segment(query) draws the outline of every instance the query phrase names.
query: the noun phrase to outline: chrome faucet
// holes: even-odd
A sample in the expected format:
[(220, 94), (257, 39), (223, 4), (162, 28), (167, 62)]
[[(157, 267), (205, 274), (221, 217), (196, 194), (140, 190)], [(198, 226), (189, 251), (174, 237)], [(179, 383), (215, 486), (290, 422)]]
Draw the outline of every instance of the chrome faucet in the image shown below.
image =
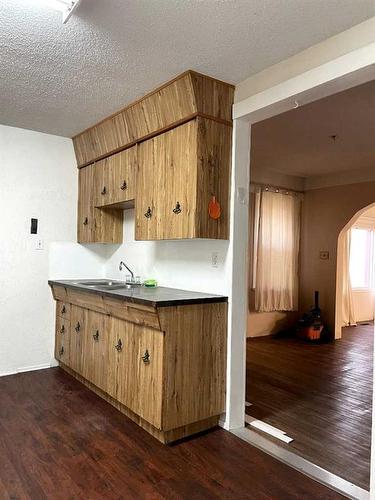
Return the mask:
[(124, 267), (125, 267), (128, 272), (130, 273), (132, 280), (133, 282), (134, 280), (134, 274), (130, 268), (122, 261), (120, 261), (119, 268), (120, 271), (122, 271)]

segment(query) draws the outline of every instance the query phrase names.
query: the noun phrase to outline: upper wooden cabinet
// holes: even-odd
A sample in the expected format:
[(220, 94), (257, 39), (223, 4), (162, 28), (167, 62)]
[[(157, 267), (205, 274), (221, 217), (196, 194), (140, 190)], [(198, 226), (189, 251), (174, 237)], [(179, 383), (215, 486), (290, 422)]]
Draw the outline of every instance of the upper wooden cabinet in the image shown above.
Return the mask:
[(231, 109), (233, 101), (234, 87), (228, 84), (192, 71), (187, 71), (173, 80), (158, 88), (122, 110), (74, 137), (73, 141), (78, 165), (83, 166), (105, 157), (140, 141), (150, 136), (189, 120), (199, 115), (206, 116), (224, 122), (231, 123)]
[(94, 187), (96, 183), (95, 178), (95, 170), (94, 166), (89, 166), (79, 170), (78, 216), (77, 219), (77, 239), (78, 243), (122, 243), (123, 239), (123, 211), (109, 208), (102, 209), (95, 208), (93, 197)]
[[(147, 240), (201, 238), (213, 238), (224, 239), (228, 238), (229, 220), (229, 189), (231, 142), (231, 129), (226, 125), (207, 119), (199, 117), (139, 145), (136, 202), (136, 240)], [(208, 210), (210, 201), (214, 196), (221, 207), (221, 216), (217, 219), (210, 218)]]
[(135, 196), (135, 191), (137, 163), (137, 147), (135, 146), (107, 158), (96, 163), (94, 167), (94, 203), (96, 207), (111, 206), (121, 207), (121, 205), (126, 206), (125, 203), (134, 200)]
[[(73, 138), (79, 169), (78, 238), (79, 243), (121, 243), (123, 230), (123, 208), (136, 205), (136, 239), (141, 240), (200, 238), (227, 239), (229, 231), (229, 205), (232, 125), (231, 114), (234, 90), (233, 86), (192, 71), (188, 71), (110, 117)], [(215, 199), (222, 211), (215, 217), (209, 207)]]

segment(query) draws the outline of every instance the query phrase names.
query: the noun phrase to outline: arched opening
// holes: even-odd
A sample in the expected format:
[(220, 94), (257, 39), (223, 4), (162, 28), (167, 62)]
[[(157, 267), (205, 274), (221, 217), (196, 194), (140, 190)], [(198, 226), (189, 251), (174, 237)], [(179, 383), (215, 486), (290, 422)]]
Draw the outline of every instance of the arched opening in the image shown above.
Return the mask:
[[(348, 263), (350, 252), (350, 238), (348, 238), (349, 231), (351, 231), (366, 214), (371, 214), (368, 225), (370, 228), (372, 217), (375, 222), (375, 214), (373, 215), (375, 208), (375, 202), (374, 202), (356, 212), (342, 229), (338, 237), (337, 250), (336, 279), (335, 323), (335, 339), (342, 339), (342, 328), (351, 323), (356, 323), (355, 316), (347, 309), (352, 309), (353, 306), (349, 307), (348, 289), (349, 286), (351, 294), (351, 284), (350, 286)], [(369, 268), (368, 273), (372, 272)]]

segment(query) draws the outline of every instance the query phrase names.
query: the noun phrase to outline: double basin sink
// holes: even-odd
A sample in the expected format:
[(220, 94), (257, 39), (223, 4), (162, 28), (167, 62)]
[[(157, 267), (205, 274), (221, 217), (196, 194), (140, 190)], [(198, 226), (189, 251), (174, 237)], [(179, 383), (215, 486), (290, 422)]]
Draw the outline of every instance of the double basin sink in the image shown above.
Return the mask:
[(138, 283), (129, 283), (121, 281), (113, 280), (97, 279), (99, 280), (79, 280), (74, 283), (78, 285), (89, 288), (93, 288), (103, 290), (114, 290), (127, 289), (138, 288), (142, 285)]

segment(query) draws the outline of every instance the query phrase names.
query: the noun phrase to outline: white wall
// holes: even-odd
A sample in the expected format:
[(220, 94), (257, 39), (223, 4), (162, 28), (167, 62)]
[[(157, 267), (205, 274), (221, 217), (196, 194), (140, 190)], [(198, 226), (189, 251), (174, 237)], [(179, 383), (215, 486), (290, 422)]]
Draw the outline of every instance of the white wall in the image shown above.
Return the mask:
[[(51, 241), (67, 240), (75, 241), (76, 202), (77, 196), (77, 177), (76, 166), (72, 144), (70, 139), (0, 125), (0, 159), (1, 171), (0, 194), (1, 231), (0, 248), (0, 375), (51, 365), (53, 357), (54, 308), (50, 290), (47, 284), (49, 273), (49, 245)], [(39, 219), (39, 235), (30, 235), (30, 221), (31, 217)], [(35, 250), (37, 238), (44, 241), (44, 250)]]
[[(2, 237), (0, 241), (0, 318), (2, 329), (0, 340), (0, 376), (54, 365), (54, 304), (47, 280), (55, 279), (99, 278), (103, 277), (124, 278), (125, 273), (121, 273), (118, 268), (119, 261), (123, 260), (142, 278), (156, 278), (160, 285), (228, 295), (228, 272), (226, 267), (229, 242), (213, 240), (142, 242), (134, 241), (134, 210), (125, 211), (125, 243), (121, 245), (77, 245), (76, 238), (77, 175), (76, 163), (71, 140), (27, 130), (4, 126), (0, 126), (0, 162), (2, 169), (2, 177), (0, 185), (0, 204)], [(39, 218), (38, 235), (30, 235), (30, 218)], [(218, 254), (217, 268), (212, 266), (212, 251)], [(36, 250), (37, 240), (42, 240), (44, 249)]]
[(351, 28), (300, 52), (293, 56), (267, 68), (236, 85), (235, 98), (236, 103), (258, 93), (275, 86), (321, 65), (326, 63), (330, 63), (337, 58), (375, 42), (375, 16)]
[[(142, 279), (149, 278), (156, 278), (159, 285), (197, 291), (228, 295), (228, 283), (226, 277), (226, 266), (229, 242), (222, 240), (190, 240), (146, 242), (134, 240), (134, 210), (124, 210), (124, 243), (119, 246), (111, 245), (111, 255), (108, 255), (105, 267), (105, 276), (116, 279), (124, 279), (127, 271), (120, 272), (118, 268), (121, 259), (131, 268), (135, 275), (140, 275)], [(212, 267), (212, 252), (218, 253), (218, 267)]]

